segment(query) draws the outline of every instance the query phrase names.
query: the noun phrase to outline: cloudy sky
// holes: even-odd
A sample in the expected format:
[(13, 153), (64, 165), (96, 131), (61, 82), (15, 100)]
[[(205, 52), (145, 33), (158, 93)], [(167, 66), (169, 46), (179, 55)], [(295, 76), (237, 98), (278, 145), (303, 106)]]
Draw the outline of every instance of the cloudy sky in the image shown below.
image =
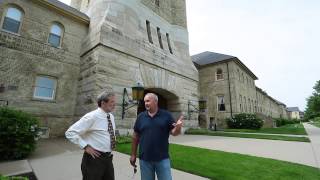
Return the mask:
[[(256, 85), (264, 90), (272, 97), (284, 103), (288, 106), (298, 106), (300, 110), (304, 110), (306, 105), (306, 98), (311, 95), (315, 82), (320, 79), (320, 59), (316, 52), (320, 52), (320, 0), (261, 0), (257, 1), (247, 0), (187, 0), (187, 10), (189, 37), (190, 51), (191, 55), (205, 51), (209, 51), (236, 56), (260, 79), (256, 81)], [(70, 0), (61, 0), (69, 5)]]

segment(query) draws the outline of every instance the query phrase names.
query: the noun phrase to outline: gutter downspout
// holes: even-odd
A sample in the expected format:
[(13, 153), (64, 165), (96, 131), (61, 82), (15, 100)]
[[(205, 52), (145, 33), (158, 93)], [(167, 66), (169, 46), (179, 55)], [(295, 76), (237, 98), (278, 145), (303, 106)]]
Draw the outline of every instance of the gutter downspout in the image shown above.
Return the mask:
[(230, 80), (229, 73), (229, 69), (228, 62), (226, 62), (227, 67), (228, 79), (228, 83), (229, 95), (230, 99), (229, 97), (230, 103), (230, 107), (231, 119), (233, 116), (232, 104), (231, 91)]

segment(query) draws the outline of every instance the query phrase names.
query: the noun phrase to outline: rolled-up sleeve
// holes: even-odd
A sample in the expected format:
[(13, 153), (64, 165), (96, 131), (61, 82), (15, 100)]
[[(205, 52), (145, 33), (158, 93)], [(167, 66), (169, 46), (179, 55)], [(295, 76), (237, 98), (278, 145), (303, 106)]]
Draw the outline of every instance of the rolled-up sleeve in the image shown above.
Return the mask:
[(79, 145), (81, 149), (82, 149), (88, 145), (88, 143), (80, 136), (82, 135), (88, 131), (92, 125), (93, 121), (93, 119), (90, 114), (87, 114), (83, 117), (69, 128), (65, 133), (66, 138), (68, 139), (75, 144)]

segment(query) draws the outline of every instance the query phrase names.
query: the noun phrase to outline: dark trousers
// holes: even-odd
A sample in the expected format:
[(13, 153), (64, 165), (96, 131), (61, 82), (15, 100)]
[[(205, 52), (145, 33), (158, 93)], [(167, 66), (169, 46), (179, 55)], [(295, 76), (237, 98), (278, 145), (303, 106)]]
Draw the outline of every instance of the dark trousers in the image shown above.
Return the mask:
[(112, 161), (113, 157), (112, 154), (108, 153), (102, 153), (100, 157), (92, 158), (93, 157), (85, 152), (84, 152), (81, 165), (81, 169), (83, 177), (83, 180), (114, 180), (114, 169)]

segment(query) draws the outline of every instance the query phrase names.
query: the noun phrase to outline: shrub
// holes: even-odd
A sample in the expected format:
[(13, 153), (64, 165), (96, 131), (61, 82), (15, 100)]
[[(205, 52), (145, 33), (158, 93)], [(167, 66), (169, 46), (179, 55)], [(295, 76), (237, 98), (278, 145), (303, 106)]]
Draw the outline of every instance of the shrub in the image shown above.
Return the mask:
[(122, 144), (131, 143), (132, 141), (132, 137), (130, 136), (117, 136), (116, 140), (117, 144)]
[(291, 120), (279, 118), (277, 118), (276, 120), (275, 118), (276, 124), (277, 128), (278, 127), (289, 124), (296, 124), (301, 122), (298, 120)]
[(263, 125), (263, 121), (254, 114), (240, 113), (242, 114), (237, 114), (232, 118), (228, 118), (227, 120), (227, 124), (229, 128), (238, 129), (260, 129)]
[(1, 157), (0, 155), (0, 160), (11, 160), (22, 159), (26, 157), (35, 150), (36, 140), (38, 136), (38, 119), (34, 118), (30, 114), (20, 111), (8, 108), (0, 108), (0, 151)]
[(313, 120), (313, 121), (320, 122), (320, 117), (315, 117)]

